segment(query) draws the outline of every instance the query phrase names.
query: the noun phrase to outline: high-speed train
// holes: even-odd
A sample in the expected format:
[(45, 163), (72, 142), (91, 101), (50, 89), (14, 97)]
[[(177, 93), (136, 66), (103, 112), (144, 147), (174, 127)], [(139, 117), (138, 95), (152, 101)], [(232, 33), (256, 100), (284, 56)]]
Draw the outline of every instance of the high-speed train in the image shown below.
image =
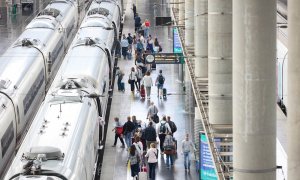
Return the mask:
[(62, 61), (68, 47), (72, 41), (79, 25), (85, 14), (84, 6), (85, 2), (82, 0), (53, 0), (50, 4), (31, 21), (26, 27), (24, 31), (20, 36), (4, 53), (0, 58), (0, 142), (0, 178), (8, 162), (11, 158), (17, 145), (17, 142), (23, 133), (26, 126), (33, 118), (45, 95), (47, 84), (53, 80)]
[(117, 0), (104, 1), (98, 0), (92, 3), (74, 40), (38, 112), (5, 177), (6, 180), (23, 180), (27, 179), (42, 180), (89, 180), (93, 179), (95, 173), (94, 171), (100, 139), (99, 134), (99, 130), (101, 119), (105, 117), (106, 109), (108, 98), (109, 84), (114, 61), (114, 53), (121, 21), (121, 3)]

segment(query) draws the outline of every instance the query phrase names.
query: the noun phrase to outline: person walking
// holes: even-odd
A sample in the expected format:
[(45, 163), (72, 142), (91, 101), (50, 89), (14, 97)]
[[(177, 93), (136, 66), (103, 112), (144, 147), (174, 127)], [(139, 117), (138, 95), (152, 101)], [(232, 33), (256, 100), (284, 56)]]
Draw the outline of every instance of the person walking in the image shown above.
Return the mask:
[(133, 3), (132, 8), (134, 16), (135, 17), (137, 13), (136, 5), (134, 4)]
[(186, 134), (185, 138), (182, 142), (182, 153), (184, 156), (184, 165), (185, 169), (187, 172), (190, 171), (190, 155), (192, 150), (196, 151), (196, 150), (195, 146), (193, 142), (189, 140), (189, 134)]
[(124, 76), (124, 72), (118, 67), (115, 69), (117, 69), (116, 74), (117, 77), (118, 75), (117, 83), (118, 87), (118, 91), (124, 91), (125, 90), (123, 86), (122, 88), (122, 83), (121, 85)]
[(116, 147), (117, 141), (118, 137), (119, 138), (122, 144), (121, 148), (125, 148), (124, 141), (122, 137), (123, 127), (119, 121), (119, 118), (117, 117), (114, 118), (115, 122), (115, 127), (111, 130), (114, 131), (115, 131), (115, 138), (114, 143), (112, 147)]
[(160, 150), (162, 155), (164, 152), (164, 146), (163, 144), (165, 140), (165, 138), (168, 132), (171, 132), (171, 129), (169, 125), (166, 120), (166, 116), (163, 116), (162, 121), (161, 119), (160, 123), (157, 124), (157, 133), (160, 140)]
[(164, 154), (166, 154), (166, 162), (167, 168), (171, 168), (172, 165), (173, 167), (173, 156), (175, 152), (175, 144), (173, 136), (172, 138), (172, 133), (170, 132), (168, 132), (166, 136), (163, 144), (164, 148)]
[(129, 161), (130, 162), (131, 176), (132, 177), (135, 179), (138, 179), (139, 167), (140, 161), (140, 157), (136, 149), (136, 146), (135, 145), (131, 145), (129, 149), (129, 153), (127, 161), (127, 165)]
[(140, 29), (141, 25), (141, 19), (138, 14), (137, 12), (135, 18), (134, 16), (135, 26), (135, 32), (136, 32)]
[(142, 84), (144, 85), (146, 89), (147, 99), (150, 99), (151, 92), (151, 88), (153, 85), (152, 76), (151, 78), (150, 73), (151, 72), (147, 71), (145, 76), (144, 76), (142, 80)]
[(148, 149), (150, 148), (150, 144), (152, 143), (156, 143), (156, 131), (154, 127), (153, 126), (153, 122), (149, 122), (148, 126), (144, 129), (143, 134), (145, 136), (143, 136), (146, 141), (147, 150)]
[(150, 24), (150, 21), (147, 19), (146, 18), (143, 24), (145, 28), (144, 31), (144, 35), (147, 39), (149, 35)]
[(129, 83), (131, 88), (131, 92), (134, 93), (135, 87), (134, 87), (137, 80), (135, 69), (133, 66), (131, 69), (131, 71), (129, 75), (128, 83)]
[(156, 164), (158, 161), (158, 150), (156, 149), (156, 145), (155, 143), (151, 143), (150, 146), (150, 150), (149, 148), (145, 156), (146, 157), (148, 157), (149, 173), (149, 177), (151, 180), (155, 180), (155, 170)]
[(128, 53), (132, 53), (133, 37), (132, 38), (131, 33), (128, 33), (127, 39), (129, 44), (128, 47)]
[(151, 121), (155, 121), (153, 122), (158, 123), (159, 119), (158, 121), (158, 114), (157, 116), (158, 110), (159, 109), (155, 106), (153, 100), (150, 104), (149, 108), (148, 109), (147, 118), (151, 119), (149, 120)]
[(124, 33), (121, 41), (122, 42), (120, 42), (122, 50), (122, 55), (124, 59), (125, 61), (127, 56), (128, 50), (128, 48), (129, 44), (127, 39)]
[(165, 78), (162, 73), (162, 69), (161, 71), (160, 69), (159, 74), (156, 79), (155, 83), (157, 86), (157, 95), (158, 93), (157, 98), (158, 96), (161, 100), (163, 95), (162, 93), (163, 93), (162, 89), (163, 91), (164, 81), (165, 83)]
[(149, 35), (149, 37), (147, 39), (147, 49), (146, 47), (147, 52), (155, 53), (154, 52), (153, 46), (154, 42), (151, 35)]
[(161, 52), (162, 50), (162, 48), (157, 38), (155, 38), (154, 43), (154, 48), (153, 48), (155, 53)]
[(122, 134), (124, 135), (126, 146), (127, 144), (127, 148), (128, 148), (132, 145), (132, 141), (131, 139), (133, 135), (133, 132), (135, 127), (133, 123), (132, 121), (131, 123), (131, 117), (129, 116), (127, 117), (127, 121), (124, 125), (123, 128), (123, 132)]
[(173, 137), (175, 135), (173, 134), (177, 131), (177, 127), (175, 123), (176, 122), (171, 121), (171, 117), (169, 116), (167, 116), (167, 122), (169, 125), (171, 129)]
[(142, 69), (138, 66), (136, 66), (136, 77), (137, 79), (136, 84), (138, 91), (140, 91), (141, 85), (141, 81), (143, 77)]

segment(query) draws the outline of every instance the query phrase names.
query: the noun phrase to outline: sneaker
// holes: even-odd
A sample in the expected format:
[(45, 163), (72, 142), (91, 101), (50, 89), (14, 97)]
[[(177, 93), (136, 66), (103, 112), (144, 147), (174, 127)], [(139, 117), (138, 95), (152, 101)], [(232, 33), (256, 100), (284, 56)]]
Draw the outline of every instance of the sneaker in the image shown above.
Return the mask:
[(125, 148), (125, 145), (122, 145), (119, 147), (124, 148)]

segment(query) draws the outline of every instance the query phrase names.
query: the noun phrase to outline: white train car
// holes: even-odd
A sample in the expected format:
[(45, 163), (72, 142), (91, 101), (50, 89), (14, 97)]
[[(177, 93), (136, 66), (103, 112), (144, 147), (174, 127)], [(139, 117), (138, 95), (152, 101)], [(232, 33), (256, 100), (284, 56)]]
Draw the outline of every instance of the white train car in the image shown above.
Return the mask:
[[(99, 142), (99, 119), (104, 118), (106, 113), (111, 68), (109, 64), (113, 63), (111, 52), (113, 52), (114, 38), (115, 34), (113, 26), (113, 16), (106, 15), (101, 14), (111, 6), (121, 9), (118, 1), (111, 2), (103, 1), (92, 4), (81, 26), (79, 31), (70, 48), (47, 95), (32, 124), (16, 156), (5, 177), (6, 180), (44, 179), (55, 180), (90, 180), (94, 178), (95, 173), (94, 169), (97, 157)], [(119, 24), (114, 24), (117, 29)], [(116, 14), (119, 19), (120, 14)]]
[(45, 95), (46, 86), (54, 77), (62, 61), (66, 49), (73, 40), (78, 24), (80, 20), (78, 12), (78, 6), (79, 2), (67, 0), (54, 0), (27, 25), (24, 31), (20, 36), (7, 50), (0, 58), (0, 128), (0, 178), (13, 154), (17, 145), (17, 141), (23, 133), (26, 126), (33, 118)]

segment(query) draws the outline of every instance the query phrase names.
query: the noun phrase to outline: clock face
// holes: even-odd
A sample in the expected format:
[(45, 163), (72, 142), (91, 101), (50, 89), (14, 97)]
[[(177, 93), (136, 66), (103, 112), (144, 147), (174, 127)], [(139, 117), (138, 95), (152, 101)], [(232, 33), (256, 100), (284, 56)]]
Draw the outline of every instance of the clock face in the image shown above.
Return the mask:
[(150, 54), (146, 56), (146, 61), (150, 63), (154, 62), (154, 56)]

